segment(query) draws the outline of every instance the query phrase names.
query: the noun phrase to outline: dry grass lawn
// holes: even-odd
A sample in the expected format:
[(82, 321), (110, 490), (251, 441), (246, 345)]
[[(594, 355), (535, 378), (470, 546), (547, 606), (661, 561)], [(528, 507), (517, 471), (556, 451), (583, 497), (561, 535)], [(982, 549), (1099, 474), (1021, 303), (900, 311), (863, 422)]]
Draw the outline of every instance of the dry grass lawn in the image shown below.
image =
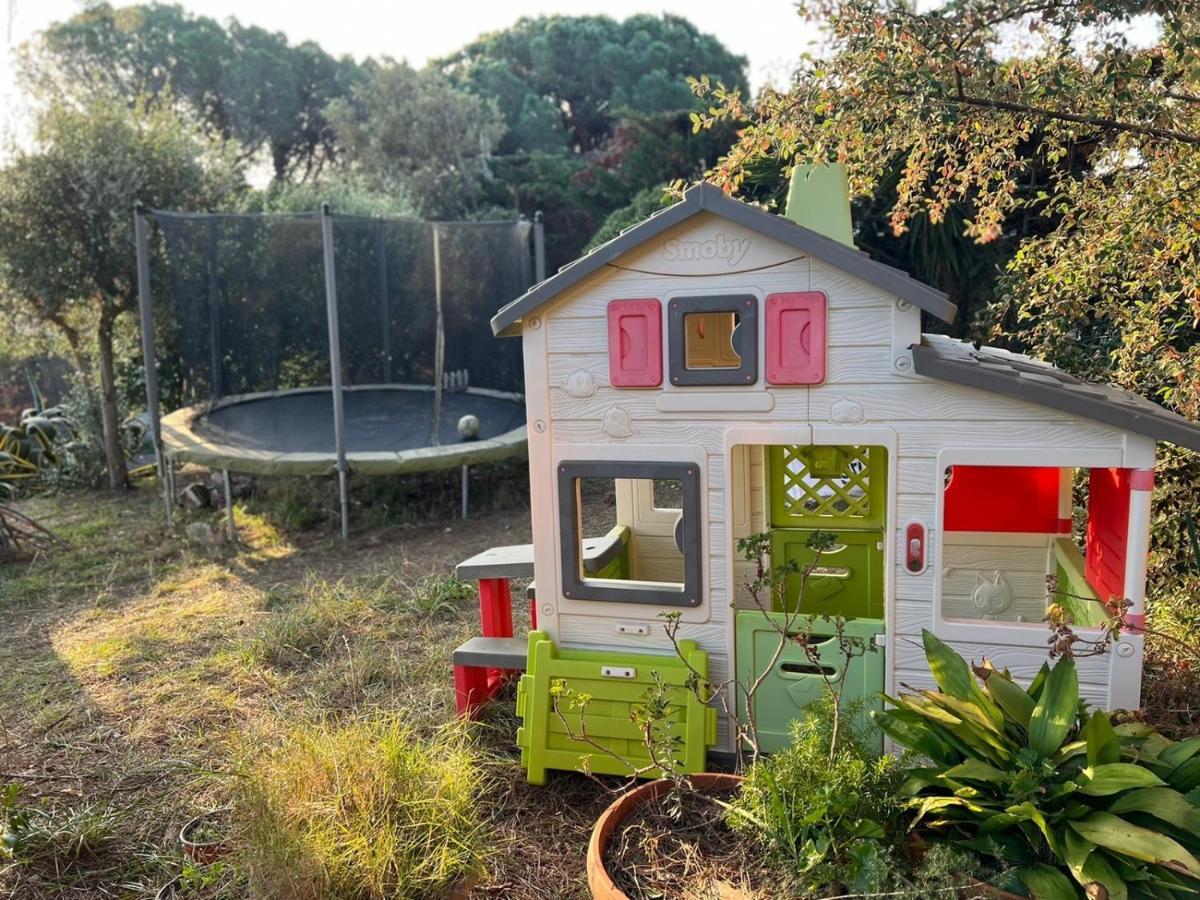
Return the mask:
[[(238, 507), (239, 546), (197, 547), (163, 527), (161, 506), (152, 490), (142, 489), (120, 497), (97, 493), (28, 501), (23, 508), (57, 531), (69, 545), (32, 562), (0, 567), (0, 780), (20, 787), (13, 804), (38, 811), (47, 828), (44, 850), (22, 863), (0, 860), (0, 894), (20, 898), (149, 897), (184, 868), (176, 834), (196, 814), (228, 805), (243, 765), (294, 727), (395, 713), (427, 734), (454, 718), (450, 650), (478, 627), (477, 602), (449, 577), (456, 562), (486, 547), (529, 540), (529, 514), (521, 499), (465, 522), (448, 519), (359, 531), (344, 547), (331, 529), (283, 530), (279, 516)], [(515, 724), (510, 699), (494, 704), (472, 735), (489, 759), (493, 784), (478, 815), (487, 820), (488, 861), (476, 897), (584, 897), (584, 854), (589, 827), (608, 799), (601, 788), (579, 776), (561, 775), (546, 789), (525, 785), (513, 743)], [(247, 897), (235, 854), (229, 863), (192, 875), (210, 885), (195, 896)], [(190, 514), (219, 527), (219, 512)]]

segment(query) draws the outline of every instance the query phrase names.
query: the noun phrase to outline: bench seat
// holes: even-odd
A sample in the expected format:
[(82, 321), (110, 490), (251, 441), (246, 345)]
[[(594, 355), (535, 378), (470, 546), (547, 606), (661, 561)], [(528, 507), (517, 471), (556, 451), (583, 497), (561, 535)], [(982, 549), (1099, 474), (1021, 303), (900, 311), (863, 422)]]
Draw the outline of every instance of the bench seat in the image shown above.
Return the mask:
[(457, 666), (480, 667), (525, 671), (527, 663), (527, 651), (528, 645), (526, 639), (515, 637), (485, 637), (477, 636), (469, 639), (458, 647), (453, 654), (453, 664)]

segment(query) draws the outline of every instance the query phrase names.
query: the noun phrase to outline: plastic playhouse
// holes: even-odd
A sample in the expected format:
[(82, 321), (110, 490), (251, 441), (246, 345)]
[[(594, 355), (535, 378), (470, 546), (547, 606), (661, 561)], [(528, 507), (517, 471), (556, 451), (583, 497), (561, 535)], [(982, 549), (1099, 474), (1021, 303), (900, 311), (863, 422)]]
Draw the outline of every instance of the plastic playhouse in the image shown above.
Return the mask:
[[(1200, 449), (1200, 426), (1114, 387), (1084, 383), (1036, 359), (920, 332), (922, 313), (950, 323), (957, 309), (942, 293), (868, 257), (853, 246), (844, 172), (833, 166), (795, 172), (785, 217), (728, 198), (707, 183), (538, 284), (493, 317), (494, 333), (523, 341), (534, 543), (488, 551), (459, 566), (460, 577), (480, 578), (483, 632), (454, 654), (459, 711), (470, 716), (515, 671), (525, 671), (518, 690), (519, 742), (531, 781), (541, 782), (547, 768), (577, 769), (589, 749), (550, 715), (552, 683), (588, 694), (587, 729), (593, 741), (629, 751), (629, 704), (644, 692), (654, 672), (676, 685), (680, 662), (659, 613), (678, 610), (680, 645), (715, 683), (770, 663), (762, 637), (764, 613), (746, 598), (747, 565), (736, 549), (739, 538), (768, 532), (772, 559), (805, 561), (814, 529), (837, 535), (802, 593), (783, 597), (806, 613), (845, 617), (848, 628), (879, 647), (844, 673), (847, 698), (933, 685), (920, 642), (927, 628), (971, 659), (986, 658), (1028, 679), (1045, 661), (1047, 603), (1062, 602), (1082, 635), (1107, 615), (1104, 602), (1127, 597), (1135, 626), (1142, 615), (1156, 440)], [(786, 743), (789, 723), (819, 690), (800, 649), (788, 647), (753, 701), (766, 749)], [(1109, 653), (1078, 660), (1082, 696), (1104, 708), (1136, 708), (1140, 698), (1143, 638), (1127, 631)], [(677, 709), (688, 769), (704, 769), (706, 748), (732, 750), (729, 724), (681, 695)], [(507, 578), (529, 576), (533, 630), (528, 642), (514, 638)], [(1089, 482), (1087, 510), (1072, 509), (1072, 486), (1078, 478)], [(1056, 576), (1062, 597), (1047, 596), (1047, 576)]]

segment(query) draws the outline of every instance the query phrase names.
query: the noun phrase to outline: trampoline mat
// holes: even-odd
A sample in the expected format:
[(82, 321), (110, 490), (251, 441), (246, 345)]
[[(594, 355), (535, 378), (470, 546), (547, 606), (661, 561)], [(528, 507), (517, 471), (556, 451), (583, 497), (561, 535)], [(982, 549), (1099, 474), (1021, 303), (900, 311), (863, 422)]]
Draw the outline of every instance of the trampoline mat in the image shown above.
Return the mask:
[[(217, 408), (195, 420), (192, 427), (197, 434), (220, 443), (252, 450), (336, 455), (331, 390), (296, 392), (246, 400)], [(346, 390), (343, 394), (347, 453), (400, 452), (432, 446), (433, 391), (425, 389)], [(471, 413), (480, 421), (479, 439), (494, 438), (525, 425), (525, 410), (519, 401), (473, 392), (444, 393), (438, 435), (440, 445), (461, 443), (457, 428), (460, 418)]]

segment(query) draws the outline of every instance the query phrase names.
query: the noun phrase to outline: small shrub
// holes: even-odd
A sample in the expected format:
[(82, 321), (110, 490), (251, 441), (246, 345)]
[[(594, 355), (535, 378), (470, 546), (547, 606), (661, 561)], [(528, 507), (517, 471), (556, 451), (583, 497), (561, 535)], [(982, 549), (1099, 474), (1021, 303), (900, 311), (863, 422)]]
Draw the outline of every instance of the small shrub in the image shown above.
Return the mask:
[(455, 575), (436, 574), (427, 576), (414, 588), (403, 602), (402, 607), (405, 611), (432, 616), (453, 613), (457, 611), (459, 603), (475, 598), (476, 587), (472, 583), (461, 580)]
[(303, 900), (378, 900), (427, 896), (445, 890), (479, 867), (483, 854), (480, 800), (488, 784), (482, 757), (457, 730), (445, 730), (426, 742), (393, 716), (338, 726), (322, 725), (294, 729), (278, 748), (254, 760), (245, 775), (237, 803), (245, 831), (246, 868), (254, 896)]
[(93, 857), (112, 840), (119, 817), (113, 809), (92, 803), (56, 808), (28, 807), (20, 803), (18, 785), (9, 783), (0, 794), (0, 859), (7, 857), (19, 863), (51, 863), (56, 866)]
[[(890, 868), (885, 837), (900, 808), (896, 794), (898, 766), (894, 757), (871, 754), (866, 737), (842, 723), (843, 731), (832, 754), (830, 750), (833, 727), (832, 700), (826, 699), (807, 708), (802, 719), (793, 724), (793, 744), (749, 767), (743, 788), (731, 805), (727, 821), (737, 833), (754, 836), (806, 891), (814, 893), (839, 884), (857, 892), (881, 889), (888, 884)], [(855, 711), (848, 703), (846, 719), (853, 719)]]

